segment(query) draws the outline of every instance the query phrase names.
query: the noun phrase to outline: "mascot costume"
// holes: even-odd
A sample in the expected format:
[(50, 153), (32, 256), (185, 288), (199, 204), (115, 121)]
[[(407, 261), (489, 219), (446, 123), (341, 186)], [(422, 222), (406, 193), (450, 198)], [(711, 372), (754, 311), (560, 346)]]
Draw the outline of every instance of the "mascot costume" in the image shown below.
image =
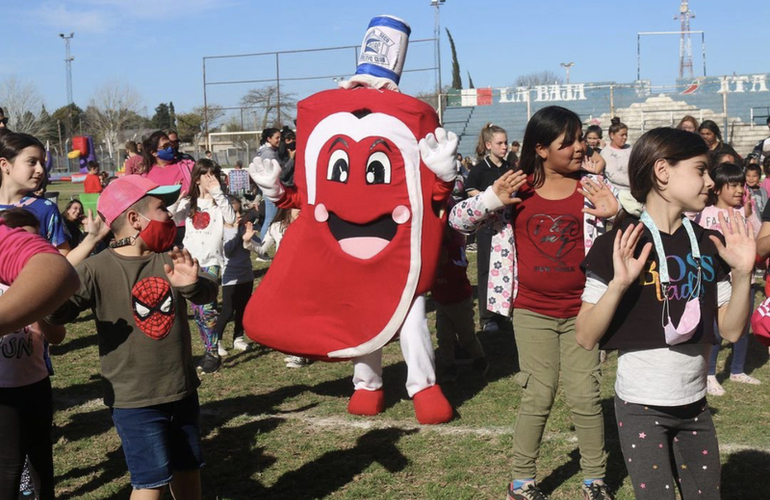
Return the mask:
[(279, 181), (280, 167), (276, 161), (256, 158), (248, 170), (266, 197), (282, 208), (300, 208), (299, 218), (291, 224), (265, 277), (250, 300), (243, 319), (246, 332), (252, 340), (282, 352), (323, 361), (353, 360), (354, 366), (354, 392), (347, 407), (351, 414), (374, 415), (383, 411), (381, 348), (398, 335), (407, 368), (407, 392), (413, 399), (417, 420), (425, 425), (450, 421), (454, 412), (436, 382), (433, 349), (426, 319), (424, 293), (431, 289), (435, 277), (445, 218), (445, 204), (455, 181), (457, 136), (440, 128), (437, 115), (430, 106), (398, 91), (410, 29), (404, 21), (386, 15), (372, 19), (361, 49), (356, 75), (336, 89), (315, 94), (298, 103), (295, 188), (283, 187)]

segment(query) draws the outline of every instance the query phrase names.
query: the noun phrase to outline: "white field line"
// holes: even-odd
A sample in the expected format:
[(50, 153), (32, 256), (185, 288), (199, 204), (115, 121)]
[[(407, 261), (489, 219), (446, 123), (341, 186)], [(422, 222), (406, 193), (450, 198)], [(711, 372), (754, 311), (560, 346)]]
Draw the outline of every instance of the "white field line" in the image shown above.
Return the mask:
[[(454, 436), (475, 435), (481, 437), (492, 437), (508, 435), (514, 435), (513, 426), (494, 426), (476, 427), (452, 425), (436, 425), (432, 426), (420, 425), (415, 421), (395, 420), (376, 417), (367, 419), (342, 416), (332, 416), (322, 417), (314, 416), (304, 411), (298, 412), (265, 414), (257, 416), (244, 414), (232, 419), (234, 427), (245, 423), (277, 418), (281, 420), (302, 422), (312, 429), (326, 428), (358, 430), (370, 430), (394, 428), (422, 433), (434, 433), (442, 435)], [(720, 442), (720, 451), (727, 454), (748, 450), (770, 453), (770, 448)], [(574, 433), (554, 432), (545, 433), (544, 441), (550, 441), (561, 440), (572, 443), (577, 443), (577, 439)], [(217, 412), (208, 411), (201, 414), (215, 415)], [(606, 439), (611, 442), (617, 439)], [(223, 427), (231, 427), (229, 423)]]

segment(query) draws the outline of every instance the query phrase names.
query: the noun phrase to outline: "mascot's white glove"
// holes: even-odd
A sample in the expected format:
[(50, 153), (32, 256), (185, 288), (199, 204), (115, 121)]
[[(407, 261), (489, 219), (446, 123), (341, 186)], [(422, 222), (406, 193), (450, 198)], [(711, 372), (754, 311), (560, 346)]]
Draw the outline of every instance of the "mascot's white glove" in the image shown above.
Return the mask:
[(248, 169), (251, 178), (259, 187), (265, 197), (274, 203), (279, 201), (284, 194), (285, 190), (279, 179), (281, 172), (280, 164), (275, 159), (263, 159), (259, 157), (255, 157)]
[(448, 132), (440, 127), (435, 130), (435, 135), (429, 132), (427, 136), (419, 141), (419, 148), (422, 160), (428, 168), (441, 180), (447, 182), (452, 182), (456, 179), (457, 171), (456, 153), (458, 142), (458, 136), (452, 132)]

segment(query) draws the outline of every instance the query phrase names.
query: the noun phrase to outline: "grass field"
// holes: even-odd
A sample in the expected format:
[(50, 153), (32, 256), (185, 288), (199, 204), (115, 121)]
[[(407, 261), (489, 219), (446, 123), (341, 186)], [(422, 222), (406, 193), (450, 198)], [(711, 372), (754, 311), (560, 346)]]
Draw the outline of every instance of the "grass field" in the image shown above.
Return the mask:
[[(444, 390), (459, 416), (448, 425), (418, 426), (404, 387), (406, 370), (396, 343), (386, 346), (384, 360), (386, 411), (377, 417), (361, 418), (346, 414), (347, 401), (352, 391), (350, 363), (316, 363), (304, 369), (285, 369), (282, 354), (259, 349), (226, 357), (219, 373), (204, 376), (199, 391), (202, 410), (202, 428), (206, 466), (202, 472), (204, 498), (217, 499), (394, 499), (503, 499), (510, 476), (509, 453), (521, 389), (512, 378), (517, 369), (517, 356), (512, 333), (479, 334), (492, 366), (484, 379), (473, 377), (469, 370), (461, 370), (458, 382), (444, 386)], [(69, 327), (65, 343), (52, 347), (55, 419), (54, 446), (58, 499), (128, 498), (131, 489), (120, 444), (107, 409), (103, 406), (94, 326), (91, 314), (85, 313)], [(767, 350), (752, 338), (746, 370), (765, 382), (759, 387), (725, 382), (726, 397), (710, 399), (720, 440), (724, 499), (770, 499), (770, 367)], [(567, 405), (560, 391), (548, 425), (538, 464), (540, 484), (552, 499), (580, 499), (579, 457)], [(609, 464), (607, 480), (620, 500), (634, 498), (617, 440), (612, 403), (616, 356), (611, 354), (604, 366), (602, 390)], [(60, 192), (61, 207), (83, 186), (56, 184), (48, 189)], [(727, 376), (724, 368), (732, 349), (724, 348), (720, 355), (720, 379)], [(255, 263), (257, 278), (263, 277), (267, 264)], [(225, 333), (225, 346), (231, 346), (232, 326)], [(195, 341), (194, 355), (202, 355), (201, 342)]]

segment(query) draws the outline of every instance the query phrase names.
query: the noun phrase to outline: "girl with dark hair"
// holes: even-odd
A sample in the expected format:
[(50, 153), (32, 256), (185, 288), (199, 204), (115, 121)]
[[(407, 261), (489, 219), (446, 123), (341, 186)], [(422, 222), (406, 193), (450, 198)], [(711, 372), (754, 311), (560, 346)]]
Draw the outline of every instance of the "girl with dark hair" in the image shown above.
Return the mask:
[(490, 290), (484, 308), (512, 318), (521, 369), (515, 379), (524, 388), (512, 443), (513, 479), (508, 491), (509, 500), (523, 500), (544, 497), (535, 483), (536, 463), (544, 430), (557, 390), (560, 371), (576, 429), (584, 477), (583, 492), (587, 499), (607, 499), (612, 498), (604, 482), (606, 463), (600, 389), (600, 364), (598, 348), (585, 352), (575, 341), (575, 321), (585, 280), (579, 266), (597, 235), (605, 230), (604, 218), (617, 214), (618, 203), (608, 185), (581, 171), (585, 148), (580, 117), (563, 107), (551, 106), (537, 111), (527, 125), (521, 150), (520, 171), (505, 173), (483, 192), (457, 204), (450, 212), (449, 224), (466, 235), (485, 225), (493, 230), (489, 283), (479, 281), (479, 289)]
[[(729, 209), (733, 210), (743, 218), (745, 224), (752, 226), (755, 236), (758, 235), (761, 223), (756, 213), (752, 212), (749, 204), (744, 207), (744, 192), (746, 176), (742, 168), (734, 163), (720, 163), (713, 171), (713, 177), (714, 185), (709, 194), (709, 206), (696, 216), (696, 222), (705, 228), (720, 231), (719, 213), (725, 218), (729, 218)], [(755, 385), (760, 384), (759, 380), (745, 373), (744, 369), (749, 337), (745, 334), (734, 345), (732, 362), (730, 368), (730, 381)], [(716, 378), (716, 365), (722, 338), (719, 334), (719, 330), (716, 324), (714, 330), (716, 335), (717, 343), (711, 350), (707, 383), (708, 394), (715, 396), (721, 396), (725, 394), (725, 390)], [(753, 310), (753, 294), (751, 294), (751, 310)]]
[(60, 213), (67, 229), (67, 239), (73, 249), (80, 244), (84, 237), (82, 230), (82, 224), (85, 217), (83, 204), (78, 199), (73, 199), (65, 207), (65, 209)]
[(65, 228), (56, 205), (48, 200), (30, 195), (45, 181), (45, 148), (39, 140), (28, 134), (8, 132), (0, 135), (0, 211), (15, 207), (22, 207), (34, 213), (39, 222), (39, 233), (64, 255), (69, 252), (70, 246), (67, 240)]
[(280, 181), (285, 186), (294, 186), (294, 171), (296, 148), (296, 133), (288, 127), (284, 127), (281, 131), (281, 139), (278, 150), (278, 156), (282, 171), (281, 172)]
[[(281, 141), (281, 131), (275, 128), (265, 128), (262, 133), (260, 141), (261, 145), (255, 158), (254, 161), (275, 160), (280, 164), (280, 159), (278, 155), (278, 151)], [(277, 208), (274, 202), (264, 198), (264, 204), (265, 210), (263, 223), (259, 231), (263, 238), (275, 216)]]
[(705, 120), (698, 128), (698, 132), (706, 143), (710, 151), (718, 149), (722, 143), (722, 135), (719, 126), (712, 120)]
[(627, 144), (628, 134), (628, 127), (616, 117), (612, 119), (609, 131), (610, 144), (602, 150), (601, 155), (605, 159), (606, 163), (604, 174), (611, 184), (620, 190), (629, 190), (628, 169), (628, 163), (631, 152), (631, 146)]
[[(183, 242), (184, 246), (199, 263), (202, 271), (207, 273), (219, 281), (224, 258), (223, 251), (225, 224), (234, 224), (236, 220), (236, 213), (224, 194), (220, 181), (221, 174), (220, 167), (210, 159), (202, 158), (196, 162), (192, 171), (190, 192), (169, 209), (177, 222), (185, 220), (186, 230)], [(220, 349), (218, 332), (216, 328), (217, 318), (217, 305), (216, 300), (212, 303), (200, 305), (191, 304), (195, 321), (198, 326), (205, 349), (204, 356), (198, 368), (202, 373), (211, 373), (217, 371), (221, 363), (220, 355), (227, 355), (226, 349)]]
[(728, 217), (719, 216), (720, 234), (691, 223), (684, 213), (704, 210), (713, 182), (707, 170), (707, 145), (698, 135), (672, 128), (656, 128), (643, 135), (635, 145), (629, 163), (630, 192), (645, 207), (640, 220), (630, 217), (608, 234), (599, 237), (583, 263), (587, 278), (576, 326), (578, 343), (586, 349), (619, 349), (615, 391), (615, 410), (622, 451), (637, 500), (674, 500), (678, 488), (683, 499), (717, 500), (721, 498), (719, 450), (714, 426), (706, 399), (708, 354), (715, 341), (714, 321), (723, 337), (734, 343), (744, 334), (750, 311), (750, 284), (757, 249), (752, 229), (730, 208)]
[(601, 126), (596, 124), (592, 124), (586, 128), (585, 138), (587, 146), (600, 153), (604, 147), (604, 141), (602, 141), (603, 133)]

